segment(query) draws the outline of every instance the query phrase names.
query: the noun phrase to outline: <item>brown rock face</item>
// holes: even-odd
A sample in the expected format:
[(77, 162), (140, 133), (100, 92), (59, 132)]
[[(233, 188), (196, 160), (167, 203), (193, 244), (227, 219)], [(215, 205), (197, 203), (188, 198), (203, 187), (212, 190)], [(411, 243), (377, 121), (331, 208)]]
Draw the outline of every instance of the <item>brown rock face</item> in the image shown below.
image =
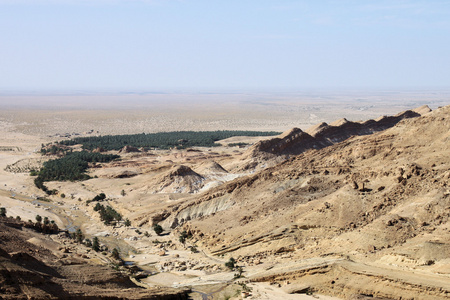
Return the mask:
[(431, 111), (427, 106), (423, 106), (413, 111), (409, 110), (398, 114), (396, 116), (382, 117), (376, 120), (369, 120), (361, 123), (349, 121), (345, 118), (335, 121), (329, 125), (325, 123), (321, 123), (312, 127), (305, 132), (297, 128), (292, 129), (273, 139), (261, 141), (252, 146), (248, 151), (248, 157), (256, 157), (264, 153), (279, 155), (297, 155), (311, 149), (320, 149), (343, 141), (353, 136), (367, 135), (385, 130), (394, 126), (402, 120), (412, 118), (418, 117)]

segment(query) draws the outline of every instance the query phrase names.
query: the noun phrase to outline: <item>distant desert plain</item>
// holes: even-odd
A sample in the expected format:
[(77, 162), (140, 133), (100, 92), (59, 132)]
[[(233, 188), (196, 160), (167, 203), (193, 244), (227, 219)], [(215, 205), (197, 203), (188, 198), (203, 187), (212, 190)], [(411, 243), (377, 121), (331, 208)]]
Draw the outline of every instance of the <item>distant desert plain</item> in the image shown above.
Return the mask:
[(40, 95), (0, 95), (0, 120), (9, 128), (14, 125), (14, 131), (41, 137), (50, 135), (76, 132), (80, 133), (92, 130), (101, 135), (112, 134), (148, 133), (153, 132), (189, 130), (195, 131), (206, 130), (254, 130), (283, 131), (296, 127), (303, 130), (321, 122), (330, 122), (344, 117), (352, 121), (365, 120), (391, 114), (427, 104), (433, 109), (447, 104), (450, 96), (450, 91), (403, 91), (379, 91), (375, 92), (359, 91), (348, 92), (313, 91), (300, 93), (257, 93), (253, 92), (243, 93), (165, 93), (85, 94), (81, 93), (73, 95), (58, 94)]
[[(75, 298), (134, 299), (446, 299), (450, 296), (450, 183), (449, 91), (322, 91), (271, 93), (256, 92), (200, 93), (96, 93), (0, 95), (0, 206), (6, 209), (7, 218), (0, 218), (0, 299), (71, 299)], [(278, 136), (235, 136), (218, 142), (221, 146), (162, 149), (127, 148), (97, 152), (118, 155), (119, 159), (104, 163), (91, 163), (87, 172), (91, 179), (81, 181), (45, 181), (46, 186), (55, 192), (49, 196), (34, 184), (35, 174), (46, 161), (60, 158), (62, 154), (42, 155), (41, 148), (79, 137), (182, 131), (211, 131), (238, 130), (284, 132)], [(112, 207), (123, 219), (110, 226), (100, 219), (96, 204)], [(45, 235), (36, 230), (37, 215), (55, 222), (61, 232)], [(91, 244), (94, 238), (100, 241), (101, 251), (94, 251)], [(71, 237), (79, 228), (84, 236), (78, 240)], [(70, 151), (81, 151), (81, 145), (72, 145)], [(103, 193), (106, 199), (94, 198)], [(154, 229), (161, 225), (162, 233)]]

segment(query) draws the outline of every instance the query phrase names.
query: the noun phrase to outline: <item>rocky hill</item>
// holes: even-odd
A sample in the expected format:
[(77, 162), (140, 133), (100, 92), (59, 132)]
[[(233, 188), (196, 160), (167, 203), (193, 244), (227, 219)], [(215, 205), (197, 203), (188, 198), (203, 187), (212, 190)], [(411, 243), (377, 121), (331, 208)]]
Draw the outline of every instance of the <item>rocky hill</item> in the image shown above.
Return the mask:
[(191, 168), (184, 165), (175, 166), (165, 174), (160, 179), (157, 185), (158, 187), (157, 192), (185, 193), (191, 193), (197, 190), (203, 186), (203, 182), (205, 178), (201, 175), (192, 170)]
[(385, 130), (394, 126), (402, 120), (405, 119), (417, 117), (430, 112), (429, 106), (423, 106), (415, 110), (409, 110), (398, 114), (394, 116), (384, 116), (374, 120), (370, 120), (363, 122), (352, 122), (344, 118), (336, 121), (328, 125), (327, 123), (320, 123), (310, 128), (305, 132), (297, 128), (292, 129), (275, 138), (261, 141), (253, 145), (248, 151), (248, 157), (258, 157), (262, 155), (272, 154), (277, 156), (282, 155), (297, 155), (311, 149), (321, 149), (343, 141), (352, 136), (368, 135)]
[[(313, 290), (345, 297), (351, 294), (361, 294), (394, 299), (447, 299), (450, 295), (450, 158), (450, 105), (427, 113), (427, 108), (364, 122), (349, 122), (345, 120), (329, 125), (321, 124), (307, 133), (295, 128), (277, 139), (259, 143), (250, 151), (266, 151), (272, 154), (299, 154), (280, 164), (249, 176), (232, 181), (169, 209), (163, 226), (175, 228), (181, 226), (193, 234), (196, 242), (212, 254), (238, 256), (238, 262), (250, 267), (263, 263), (272, 264), (271, 271), (253, 275), (252, 280), (283, 282), (307, 282)], [(309, 265), (295, 266), (294, 262), (307, 259), (312, 260)]]

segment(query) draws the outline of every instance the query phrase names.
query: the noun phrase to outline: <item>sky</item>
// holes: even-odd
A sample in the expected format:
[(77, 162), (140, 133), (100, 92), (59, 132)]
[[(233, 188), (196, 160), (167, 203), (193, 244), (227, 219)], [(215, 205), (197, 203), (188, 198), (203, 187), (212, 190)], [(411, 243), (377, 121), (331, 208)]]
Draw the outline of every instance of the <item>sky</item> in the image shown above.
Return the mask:
[(410, 89), (450, 87), (450, 1), (438, 0), (375, 0), (297, 0), (183, 0), (0, 0), (0, 91), (60, 91), (80, 90), (93, 91), (256, 90), (283, 90), (361, 88), (399, 88)]

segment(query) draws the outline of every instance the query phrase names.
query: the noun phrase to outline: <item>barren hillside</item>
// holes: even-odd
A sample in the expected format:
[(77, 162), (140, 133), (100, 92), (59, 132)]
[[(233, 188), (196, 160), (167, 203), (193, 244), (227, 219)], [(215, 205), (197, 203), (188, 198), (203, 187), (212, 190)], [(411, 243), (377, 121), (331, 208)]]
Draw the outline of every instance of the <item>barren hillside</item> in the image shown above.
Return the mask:
[(102, 260), (99, 255), (78, 247), (69, 239), (65, 238), (63, 233), (56, 237), (45, 236), (24, 228), (21, 222), (0, 216), (0, 299), (169, 299), (187, 299), (187, 290), (178, 290), (166, 288), (146, 289), (138, 286), (122, 273), (114, 270)]
[[(253, 276), (255, 280), (309, 282), (315, 290), (342, 296), (351, 293), (398, 299), (444, 299), (450, 296), (450, 193), (449, 189), (450, 175), (450, 105), (415, 118), (402, 120), (394, 127), (371, 135), (357, 136), (322, 149), (307, 151), (285, 162), (250, 176), (237, 179), (183, 204), (175, 206), (163, 224), (168, 227), (180, 227), (193, 233), (197, 242), (211, 254), (238, 257), (238, 261), (247, 266), (262, 264), (280, 266), (280, 270)], [(305, 269), (296, 270), (291, 264), (299, 260), (323, 258), (338, 258), (342, 261), (321, 265), (320, 275)], [(371, 277), (379, 283), (372, 282)]]

